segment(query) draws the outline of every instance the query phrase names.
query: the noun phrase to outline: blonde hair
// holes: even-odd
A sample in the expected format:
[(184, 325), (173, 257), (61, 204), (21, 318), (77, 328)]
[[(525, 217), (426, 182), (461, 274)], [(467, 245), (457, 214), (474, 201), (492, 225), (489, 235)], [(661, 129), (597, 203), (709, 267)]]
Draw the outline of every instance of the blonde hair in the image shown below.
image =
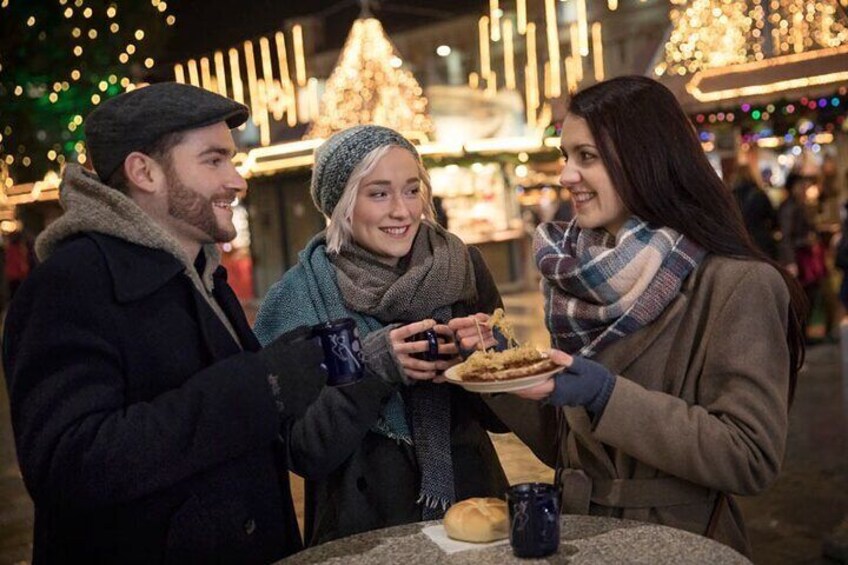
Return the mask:
[[(352, 231), (351, 226), (353, 214), (359, 189), (363, 180), (374, 170), (381, 159), (393, 148), (406, 149), (398, 145), (384, 145), (373, 150), (365, 156), (352, 172), (344, 188), (342, 195), (332, 213), (327, 231), (327, 253), (339, 253), (342, 246), (352, 240)], [(429, 175), (418, 156), (410, 152), (416, 160), (418, 171), (419, 180), (421, 184), (419, 195), (424, 205), (422, 214), (425, 220), (435, 224), (435, 214), (431, 198), (432, 192)]]

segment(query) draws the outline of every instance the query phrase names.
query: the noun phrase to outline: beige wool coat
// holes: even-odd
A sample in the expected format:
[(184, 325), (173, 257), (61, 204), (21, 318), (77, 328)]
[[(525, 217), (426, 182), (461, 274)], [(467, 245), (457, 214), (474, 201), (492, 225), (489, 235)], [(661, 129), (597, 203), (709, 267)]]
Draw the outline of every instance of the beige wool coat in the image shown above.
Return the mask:
[(652, 324), (604, 349), (595, 359), (619, 377), (603, 414), (592, 423), (583, 407), (561, 409), (561, 440), (557, 450), (557, 408), (507, 395), (487, 399), (498, 415), (544, 462), (554, 467), (558, 451), (563, 463), (563, 512), (586, 513), (652, 522), (706, 534), (713, 512), (717, 511), (712, 537), (750, 556), (750, 550), (740, 512), (732, 497), (720, 497), (718, 493), (748, 495), (760, 493), (776, 479), (783, 458), (786, 435), (790, 359), (786, 340), (789, 294), (780, 273), (765, 263), (709, 255), (685, 282), (680, 294)]

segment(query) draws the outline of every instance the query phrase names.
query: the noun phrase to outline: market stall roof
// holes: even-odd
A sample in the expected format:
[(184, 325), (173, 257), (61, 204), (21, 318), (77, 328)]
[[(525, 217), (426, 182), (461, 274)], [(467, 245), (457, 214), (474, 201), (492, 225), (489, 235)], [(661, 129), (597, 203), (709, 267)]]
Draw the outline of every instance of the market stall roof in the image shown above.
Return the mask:
[(758, 62), (726, 66), (699, 71), (691, 75), (679, 76), (663, 76), (658, 79), (672, 90), (687, 112), (698, 113), (721, 107), (737, 106), (744, 102), (751, 104), (764, 104), (778, 99), (804, 96), (817, 97), (832, 94), (836, 89), (848, 85), (848, 45), (837, 48), (823, 49), (768, 59)]

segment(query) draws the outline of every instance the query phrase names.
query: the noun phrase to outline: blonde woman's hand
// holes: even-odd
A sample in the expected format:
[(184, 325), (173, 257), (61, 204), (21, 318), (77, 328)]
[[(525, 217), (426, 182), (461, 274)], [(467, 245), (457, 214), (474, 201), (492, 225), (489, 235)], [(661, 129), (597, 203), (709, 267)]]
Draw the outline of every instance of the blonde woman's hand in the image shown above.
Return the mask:
[(449, 328), (453, 331), (456, 337), (456, 341), (463, 350), (481, 350), (495, 347), (498, 343), (494, 336), (493, 331), (488, 324), (490, 316), (484, 313), (478, 313), (471, 316), (451, 319), (448, 323)]
[(448, 326), (436, 324), (435, 320), (428, 319), (396, 328), (389, 333), (389, 340), (395, 354), (406, 376), (413, 380), (430, 380), (439, 383), (445, 380), (441, 373), (458, 362), (459, 359), (427, 361), (414, 357), (413, 354), (421, 354), (429, 351), (429, 343), (425, 340), (408, 341), (416, 335), (426, 331), (432, 329), (439, 335), (444, 337), (447, 343), (440, 342), (438, 348), (439, 355), (457, 355), (456, 346), (453, 342), (453, 334)]

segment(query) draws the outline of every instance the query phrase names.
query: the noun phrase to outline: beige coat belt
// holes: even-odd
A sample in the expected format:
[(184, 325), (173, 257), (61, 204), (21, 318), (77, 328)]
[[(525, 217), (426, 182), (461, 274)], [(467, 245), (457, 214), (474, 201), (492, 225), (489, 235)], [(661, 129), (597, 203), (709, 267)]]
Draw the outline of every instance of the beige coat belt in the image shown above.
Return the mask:
[(649, 479), (598, 479), (593, 481), (584, 471), (576, 469), (564, 469), (562, 475), (563, 501), (563, 513), (588, 514), (590, 502), (606, 507), (629, 508), (647, 508), (662, 507), (709, 502), (715, 494), (713, 490), (673, 477), (665, 477)]

